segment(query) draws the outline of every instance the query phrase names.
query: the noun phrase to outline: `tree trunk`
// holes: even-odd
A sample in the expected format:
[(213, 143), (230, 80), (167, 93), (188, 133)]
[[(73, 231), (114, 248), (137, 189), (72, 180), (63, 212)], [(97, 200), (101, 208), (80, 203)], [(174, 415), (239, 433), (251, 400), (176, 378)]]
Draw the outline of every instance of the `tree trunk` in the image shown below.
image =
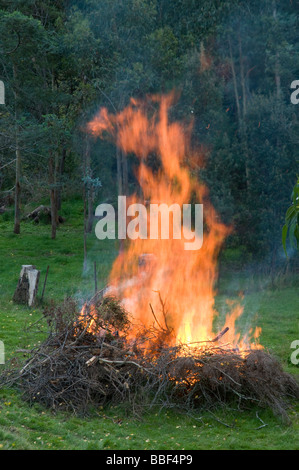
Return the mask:
[(13, 301), (20, 304), (24, 303), (28, 304), (29, 307), (33, 306), (35, 302), (38, 289), (39, 280), (40, 276), (40, 271), (36, 269), (34, 265), (23, 265), (21, 271), (19, 279), (18, 284), (13, 297)]
[(21, 174), (21, 155), (19, 146), (18, 133), (19, 132), (17, 129), (16, 134), (16, 168), (15, 191), (15, 204), (14, 227), (14, 233), (16, 234), (20, 234), (20, 230), (21, 210), (21, 186), (20, 182)]
[(92, 231), (94, 216), (93, 204), (94, 200), (94, 189), (93, 187), (89, 187), (88, 192), (88, 205), (87, 224), (87, 233), (91, 233)]
[(57, 158), (55, 158), (51, 153), (49, 160), (49, 172), (50, 192), (51, 214), (51, 238), (54, 239), (56, 238), (57, 225), (58, 219), (57, 198), (56, 187), (56, 178), (57, 162)]
[(21, 207), (21, 182), (20, 184), (21, 176), (21, 155), (19, 143), (19, 131), (20, 133), (18, 122), (19, 117), (18, 108), (18, 93), (17, 88), (18, 90), (17, 79), (17, 69), (15, 65), (13, 65), (13, 76), (15, 83), (14, 93), (15, 103), (15, 136), (16, 158), (16, 162), (15, 185), (15, 203), (14, 226), (14, 230), (13, 230), (15, 234), (20, 234)]
[[(94, 189), (91, 183), (88, 183), (86, 186), (87, 189), (85, 197), (87, 198), (87, 206), (86, 215), (87, 219), (86, 224), (86, 229), (87, 233), (91, 233), (92, 232), (93, 220), (93, 211), (94, 193)], [(85, 177), (93, 178), (92, 177), (91, 161), (90, 146), (90, 142), (87, 136), (86, 138), (85, 163)]]
[(129, 196), (128, 195), (128, 168), (127, 155), (123, 152), (121, 152), (122, 156), (122, 167), (123, 185), (123, 195)]
[(121, 150), (117, 147), (116, 153), (117, 163), (117, 180), (118, 192), (118, 196), (124, 195), (123, 194), (122, 173), (122, 163)]
[[(276, 91), (277, 99), (279, 100), (281, 96), (281, 85), (280, 66), (280, 60), (279, 53), (277, 50), (275, 57), (276, 57), (275, 62), (275, 72), (274, 70), (275, 76)], [(276, 1), (274, 0), (273, 3), (273, 17), (276, 22), (277, 20), (277, 16)]]
[(245, 157), (245, 176), (247, 192), (249, 190), (250, 182), (249, 168), (248, 164), (249, 160), (249, 155), (247, 137), (246, 114), (247, 116), (247, 103), (246, 82), (244, 68), (244, 63), (242, 49), (242, 45), (240, 29), (239, 27), (238, 36), (239, 59), (240, 65), (240, 76), (242, 92), (243, 105), (242, 109), (241, 130), (241, 139)]
[(239, 31), (238, 42), (239, 50), (240, 72), (241, 87), (242, 89), (243, 104), (242, 111), (240, 106), (238, 89), (237, 78), (234, 62), (230, 37), (228, 40), (229, 45), (230, 61), (231, 68), (233, 81), (233, 85), (235, 97), (237, 112), (238, 124), (240, 140), (244, 150), (245, 160), (245, 174), (246, 186), (248, 190), (249, 184), (248, 153), (247, 139), (246, 132), (246, 121), (245, 123), (247, 108), (245, 78), (243, 62), (241, 40), (240, 32)]
[(87, 224), (86, 220), (87, 216), (87, 210), (86, 205), (87, 207), (86, 200), (86, 183), (84, 183), (83, 192), (84, 210), (83, 219), (83, 231), (84, 229), (83, 238), (83, 271), (85, 272), (87, 268)]
[(84, 177), (83, 192), (83, 202), (84, 206), (83, 219), (83, 253), (84, 257), (83, 262), (83, 271), (85, 272), (87, 268), (87, 231), (88, 201), (87, 203), (88, 195), (88, 190), (87, 177), (89, 176), (90, 168), (90, 144), (87, 134), (85, 137), (85, 147), (83, 150), (83, 158), (84, 164), (83, 173)]
[[(66, 148), (63, 148), (62, 154), (59, 166), (59, 170), (58, 174), (60, 181), (64, 172), (65, 163), (66, 157)], [(59, 211), (61, 208), (61, 187), (59, 188), (57, 188), (57, 210)]]
[(240, 110), (239, 95), (238, 91), (236, 74), (233, 57), (232, 53), (232, 49), (230, 37), (228, 40), (229, 44), (230, 58), (230, 63), (232, 72), (234, 91), (236, 104), (238, 121), (239, 129), (240, 130), (242, 125), (241, 114)]
[(247, 101), (246, 86), (244, 68), (244, 63), (243, 58), (242, 47), (241, 34), (239, 29), (238, 36), (239, 55), (240, 67), (240, 74), (242, 91), (243, 105), (243, 123), (244, 123), (247, 112)]

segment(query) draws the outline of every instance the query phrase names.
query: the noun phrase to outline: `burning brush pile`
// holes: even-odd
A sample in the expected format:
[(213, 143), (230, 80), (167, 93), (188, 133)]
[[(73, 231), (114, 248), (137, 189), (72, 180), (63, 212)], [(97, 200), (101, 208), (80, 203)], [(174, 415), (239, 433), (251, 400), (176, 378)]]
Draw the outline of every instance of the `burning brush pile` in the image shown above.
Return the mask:
[(131, 323), (128, 314), (117, 299), (107, 296), (96, 302), (86, 304), (81, 312), (77, 311), (76, 303), (70, 299), (58, 306), (48, 307), (44, 312), (51, 329), (48, 339), (36, 350), (31, 352), (31, 356), (20, 370), (6, 371), (5, 384), (17, 384), (24, 393), (24, 397), (32, 403), (38, 402), (54, 410), (71, 410), (77, 413), (85, 412), (88, 408), (123, 403), (129, 404), (133, 413), (140, 413), (143, 409), (156, 405), (164, 407), (179, 407), (188, 411), (200, 408), (212, 409), (221, 405), (237, 403), (240, 409), (251, 404), (270, 408), (277, 414), (287, 419), (288, 399), (299, 397), (299, 388), (296, 380), (283, 371), (281, 365), (270, 355), (262, 350), (240, 351), (222, 343), (228, 328), (209, 341), (191, 345), (184, 344), (172, 345), (172, 333), (167, 326), (158, 324), (154, 317), (152, 327), (139, 330), (133, 340), (130, 336)]
[[(209, 200), (208, 191), (199, 174), (205, 159), (205, 151), (191, 148), (191, 123), (182, 124), (169, 119), (175, 96), (171, 95), (165, 97), (155, 96), (143, 103), (132, 99), (128, 107), (115, 116), (103, 108), (88, 125), (86, 130), (95, 138), (112, 138), (122, 154), (133, 154), (140, 160), (136, 174), (140, 188), (139, 194), (128, 197), (118, 215), (125, 220), (124, 228), (130, 228), (131, 238), (125, 240), (123, 249), (113, 264), (106, 290), (84, 305), (82, 310), (72, 301), (46, 309), (45, 314), (51, 328), (50, 336), (31, 356), (21, 369), (6, 376), (10, 383), (18, 383), (31, 402), (38, 401), (54, 409), (66, 408), (81, 411), (91, 404), (96, 406), (124, 402), (130, 403), (133, 411), (152, 405), (173, 406), (190, 409), (215, 406), (233, 401), (241, 407), (249, 403), (271, 407), (277, 413), (285, 417), (288, 398), (299, 397), (299, 387), (295, 380), (283, 371), (279, 363), (263, 349), (259, 342), (260, 328), (250, 329), (241, 336), (236, 326), (244, 308), (237, 302), (229, 304), (225, 320), (219, 331), (215, 331), (215, 287), (218, 275), (217, 260), (225, 239), (232, 229), (224, 225)], [(191, 217), (185, 211), (191, 201), (195, 201), (196, 208), (203, 207), (203, 234), (192, 229)], [(183, 225), (181, 213), (183, 207)]]

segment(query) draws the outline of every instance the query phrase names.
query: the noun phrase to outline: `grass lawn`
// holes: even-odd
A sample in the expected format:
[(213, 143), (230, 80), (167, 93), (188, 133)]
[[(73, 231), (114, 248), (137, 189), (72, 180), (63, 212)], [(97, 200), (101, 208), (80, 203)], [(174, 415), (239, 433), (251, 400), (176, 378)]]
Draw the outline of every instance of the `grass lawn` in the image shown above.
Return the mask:
[[(4, 388), (0, 392), (0, 449), (139, 449), (167, 450), (216, 449), (298, 449), (299, 408), (297, 403), (290, 412), (291, 426), (283, 423), (268, 410), (250, 408), (242, 412), (232, 409), (198, 412), (193, 416), (188, 416), (178, 410), (151, 410), (138, 420), (124, 405), (113, 408), (91, 410), (90, 416), (77, 416), (60, 412), (54, 413), (37, 405), (29, 407), (17, 390)], [(22, 264), (34, 264), (41, 272), (39, 292), (40, 297), (48, 264), (49, 273), (44, 302), (61, 300), (66, 296), (73, 296), (82, 300), (92, 295), (94, 290), (93, 269), (96, 260), (98, 269), (98, 287), (104, 286), (112, 263), (117, 253), (117, 243), (113, 241), (98, 241), (93, 233), (88, 236), (88, 270), (83, 274), (82, 203), (78, 201), (63, 207), (68, 221), (59, 227), (56, 240), (50, 239), (50, 227), (46, 225), (35, 226), (29, 223), (23, 223), (21, 235), (17, 236), (12, 233), (13, 221), (0, 219), (0, 340), (4, 342), (6, 361), (15, 356), (22, 360), (22, 354), (16, 353), (16, 349), (33, 348), (47, 336), (47, 326), (43, 318), (43, 309), (40, 304), (31, 309), (13, 303), (12, 299)], [(298, 375), (299, 368), (290, 362), (291, 342), (299, 338), (298, 317), (299, 308), (298, 279), (293, 279), (273, 288), (262, 286), (254, 290), (255, 278), (250, 280), (250, 288), (243, 298), (244, 312), (240, 322), (241, 330), (249, 325), (262, 327), (261, 343), (278, 358), (288, 372)], [(226, 312), (226, 300), (238, 297), (239, 291), (249, 284), (246, 273), (226, 273), (220, 281), (219, 294), (216, 299), (216, 306), (219, 316), (216, 321), (220, 324)]]

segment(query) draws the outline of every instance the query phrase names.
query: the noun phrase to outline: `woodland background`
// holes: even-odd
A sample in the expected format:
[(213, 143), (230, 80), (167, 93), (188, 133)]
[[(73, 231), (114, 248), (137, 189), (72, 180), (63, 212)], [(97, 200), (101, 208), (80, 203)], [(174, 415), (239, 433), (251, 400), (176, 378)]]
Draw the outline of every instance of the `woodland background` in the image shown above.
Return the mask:
[[(87, 137), (83, 127), (100, 107), (105, 106), (112, 112), (120, 111), (132, 97), (143, 98), (149, 94), (166, 93), (174, 89), (181, 95), (172, 110), (173, 118), (188, 122), (194, 120), (193, 141), (203, 148), (204, 168), (191, 167), (189, 171), (206, 181), (214, 204), (223, 221), (235, 227), (225, 247), (238, 250), (244, 259), (266, 260), (273, 267), (284, 255), (281, 245), (281, 230), (298, 172), (298, 106), (291, 104), (291, 82), (299, 77), (298, 2), (273, 0), (256, 1), (182, 0), (96, 0), (74, 1), (9, 0), (0, 2), (0, 78), (5, 84), (5, 106), (0, 106), (0, 204), (4, 219), (14, 218), (14, 233), (21, 233), (23, 218), (31, 207), (44, 203), (50, 205), (52, 218), (51, 235), (55, 239), (59, 212), (65, 200), (81, 198), (85, 208), (86, 231), (90, 233), (95, 206), (103, 202), (116, 203), (118, 194), (131, 194), (139, 188), (134, 175), (135, 156), (121, 154), (110, 141), (93, 141)], [(152, 156), (151, 165), (158, 165), (156, 157)]]

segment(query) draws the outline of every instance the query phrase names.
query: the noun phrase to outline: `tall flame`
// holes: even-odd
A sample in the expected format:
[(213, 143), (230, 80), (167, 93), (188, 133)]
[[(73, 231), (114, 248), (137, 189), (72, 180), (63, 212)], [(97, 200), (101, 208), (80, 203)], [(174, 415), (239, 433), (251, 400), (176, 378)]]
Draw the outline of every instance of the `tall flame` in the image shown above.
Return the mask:
[[(105, 131), (114, 137), (117, 147), (127, 154), (135, 154), (139, 160), (137, 176), (142, 192), (141, 200), (136, 194), (127, 199), (128, 205), (137, 202), (152, 204), (177, 204), (181, 207), (191, 201), (203, 204), (204, 224), (203, 242), (200, 249), (192, 251), (186, 249), (184, 235), (180, 239), (168, 238), (128, 240), (124, 251), (120, 253), (114, 263), (110, 276), (109, 284), (114, 291), (123, 301), (128, 311), (133, 314), (134, 324), (150, 328), (154, 323), (173, 332), (174, 343), (192, 343), (210, 340), (215, 336), (213, 325), (216, 314), (214, 305), (216, 280), (218, 275), (217, 260), (221, 248), (225, 239), (230, 232), (230, 228), (223, 224), (209, 200), (207, 187), (191, 174), (190, 167), (202, 166), (202, 152), (194, 150), (191, 146), (191, 136), (192, 126), (170, 121), (169, 112), (174, 102), (174, 93), (168, 95), (151, 97), (149, 107), (143, 102), (132, 99), (129, 105), (122, 111), (117, 114), (111, 114), (103, 107), (88, 125), (88, 131), (95, 137), (102, 136)], [(235, 332), (235, 320), (243, 313), (240, 305), (228, 315), (226, 323), (229, 327), (229, 338), (232, 343), (240, 342)], [(153, 169), (149, 157), (154, 156), (159, 157), (159, 164)], [(190, 228), (185, 228), (184, 234), (190, 236)]]

